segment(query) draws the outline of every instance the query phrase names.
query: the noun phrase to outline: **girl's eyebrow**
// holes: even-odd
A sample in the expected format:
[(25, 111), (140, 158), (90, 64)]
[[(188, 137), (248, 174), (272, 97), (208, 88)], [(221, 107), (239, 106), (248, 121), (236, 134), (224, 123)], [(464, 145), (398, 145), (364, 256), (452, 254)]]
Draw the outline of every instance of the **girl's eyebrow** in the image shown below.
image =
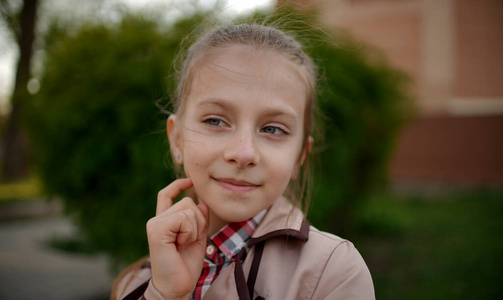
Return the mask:
[(298, 119), (297, 115), (284, 110), (273, 109), (264, 114), (264, 115), (271, 118), (280, 117), (291, 121), (295, 121)]
[(232, 109), (232, 103), (230, 103), (227, 101), (222, 100), (218, 99), (202, 99), (197, 105), (197, 107), (214, 106), (220, 107), (220, 108), (224, 110), (228, 110)]
[[(288, 109), (271, 106), (267, 110), (263, 115), (267, 117), (281, 117), (289, 119), (293, 121), (297, 120), (299, 117), (295, 111), (288, 106)], [(195, 106), (200, 107), (210, 107), (215, 106), (223, 110), (228, 111), (234, 111), (234, 106), (232, 101), (228, 101), (221, 99), (215, 99), (212, 98), (208, 99), (203, 99)]]

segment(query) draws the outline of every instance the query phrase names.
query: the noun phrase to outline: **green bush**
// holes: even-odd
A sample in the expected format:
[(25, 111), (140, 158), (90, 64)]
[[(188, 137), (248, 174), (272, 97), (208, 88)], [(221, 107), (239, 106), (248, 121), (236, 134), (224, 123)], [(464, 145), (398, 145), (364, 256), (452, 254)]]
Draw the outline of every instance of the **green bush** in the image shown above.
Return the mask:
[[(47, 39), (47, 54), (41, 79), (41, 90), (28, 108), (29, 117), (27, 121), (37, 169), (47, 193), (62, 198), (66, 211), (74, 216), (90, 248), (107, 252), (118, 262), (130, 262), (147, 253), (145, 222), (155, 214), (156, 193), (175, 178), (167, 156), (168, 148), (165, 131), (165, 117), (154, 104), (174, 83), (169, 71), (180, 41), (206, 16), (196, 15), (182, 20), (171, 26), (162, 26), (151, 18), (126, 15), (120, 22), (113, 24), (87, 24), (71, 33), (54, 27)], [(404, 120), (400, 105), (406, 98), (401, 90), (403, 77), (382, 63), (369, 62), (367, 52), (362, 50), (349, 50), (316, 40), (316, 46), (308, 49), (321, 67), (324, 77), (320, 85), (319, 98), (327, 139), (315, 152), (320, 161), (315, 179), (315, 190), (310, 217), (315, 225), (328, 230), (333, 230), (351, 223), (353, 213), (366, 198), (371, 190), (385, 179), (385, 169), (397, 131)], [(315, 37), (321, 35), (314, 28), (297, 26), (293, 29)], [(340, 38), (349, 46), (349, 40)]]
[(36, 164), (47, 194), (60, 196), (68, 213), (74, 215), (86, 239), (93, 247), (107, 252), (120, 261), (131, 261), (146, 254), (145, 222), (155, 214), (157, 192), (174, 179), (174, 173), (167, 160), (168, 147), (165, 136), (165, 115), (161, 114), (155, 103), (166, 94), (168, 72), (178, 44), (191, 27), (175, 27), (164, 33), (155, 21), (128, 15), (119, 24), (106, 26), (101, 24), (85, 25), (73, 34), (58, 31), (51, 39), (44, 66), (41, 90), (29, 108), (29, 128)]
[(324, 44), (313, 49), (312, 55), (318, 60), (324, 72), (324, 80), (320, 81), (318, 97), (322, 115), (320, 119), (324, 129), (324, 135), (319, 152), (317, 170), (315, 171), (314, 190), (311, 214), (314, 224), (324, 229), (347, 234), (357, 227), (355, 214), (360, 210), (370, 196), (386, 184), (388, 166), (398, 133), (410, 116), (410, 103), (405, 90), (407, 77), (393, 69), (382, 60), (376, 59), (376, 54), (372, 49), (347, 50), (358, 49), (356, 44), (346, 39), (344, 48)]

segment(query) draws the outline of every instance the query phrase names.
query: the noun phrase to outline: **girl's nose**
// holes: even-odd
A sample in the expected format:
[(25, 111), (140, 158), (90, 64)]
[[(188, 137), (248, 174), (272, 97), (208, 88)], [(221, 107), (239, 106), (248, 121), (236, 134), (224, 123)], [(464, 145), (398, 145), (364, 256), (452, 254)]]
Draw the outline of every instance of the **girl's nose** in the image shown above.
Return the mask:
[(237, 168), (243, 169), (247, 167), (257, 165), (260, 161), (260, 156), (257, 150), (254, 139), (253, 134), (246, 133), (242, 132), (237, 132), (232, 138), (230, 142), (226, 148), (224, 155), (224, 159), (229, 162), (236, 164)]

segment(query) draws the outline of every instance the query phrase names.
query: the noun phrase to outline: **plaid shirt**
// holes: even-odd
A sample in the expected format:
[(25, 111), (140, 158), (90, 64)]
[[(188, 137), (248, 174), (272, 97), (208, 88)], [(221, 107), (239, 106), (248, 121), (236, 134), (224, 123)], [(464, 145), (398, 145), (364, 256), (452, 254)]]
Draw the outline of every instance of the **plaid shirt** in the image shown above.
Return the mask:
[(225, 226), (208, 240), (201, 276), (198, 281), (193, 296), (193, 300), (201, 300), (204, 295), (210, 286), (216, 279), (220, 272), (232, 263), (239, 252), (247, 243), (258, 225), (266, 213), (267, 208), (249, 220), (236, 223), (231, 223)]

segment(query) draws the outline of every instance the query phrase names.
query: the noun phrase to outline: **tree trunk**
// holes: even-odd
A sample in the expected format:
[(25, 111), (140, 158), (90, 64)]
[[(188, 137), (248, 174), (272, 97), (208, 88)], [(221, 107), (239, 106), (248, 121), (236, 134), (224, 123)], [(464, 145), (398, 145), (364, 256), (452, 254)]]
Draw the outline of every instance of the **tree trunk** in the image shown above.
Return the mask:
[(28, 174), (28, 143), (23, 129), (21, 120), (23, 112), (23, 107), (30, 97), (27, 88), (27, 84), (30, 78), (31, 70), (31, 65), (35, 35), (35, 30), (38, 0), (24, 0), (23, 7), (19, 16), (19, 21), (20, 27), (18, 33), (12, 28), (15, 33), (20, 54), (17, 66), (14, 89), (11, 100), (12, 106), (12, 110), (7, 122), (6, 131), (4, 135), (4, 141), (2, 155), (2, 181), (9, 181), (26, 177)]

